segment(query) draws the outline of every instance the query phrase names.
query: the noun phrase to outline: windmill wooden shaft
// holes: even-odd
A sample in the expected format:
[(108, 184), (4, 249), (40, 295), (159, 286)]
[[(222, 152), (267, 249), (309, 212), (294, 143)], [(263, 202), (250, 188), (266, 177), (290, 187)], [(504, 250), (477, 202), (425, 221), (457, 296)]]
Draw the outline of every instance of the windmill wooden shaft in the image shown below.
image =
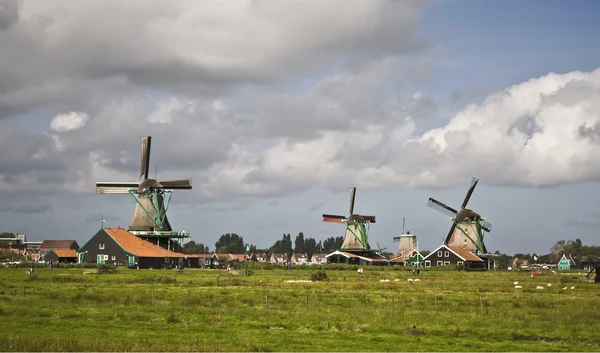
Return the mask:
[(140, 177), (144, 179), (140, 182), (96, 182), (96, 194), (129, 194), (136, 200), (136, 206), (132, 220), (127, 230), (143, 239), (164, 247), (169, 250), (175, 250), (177, 246), (181, 247), (184, 238), (189, 238), (189, 233), (183, 232), (174, 232), (167, 217), (167, 212), (173, 190), (192, 190), (191, 179), (173, 180), (158, 180), (148, 178), (149, 170), (151, 143), (151, 136), (141, 137), (141, 162)]
[(413, 234), (402, 234), (401, 236), (397, 238), (399, 242), (399, 245), (398, 250), (396, 254), (397, 257), (402, 257), (406, 254), (408, 254), (415, 250), (417, 250), (417, 240), (415, 235)]

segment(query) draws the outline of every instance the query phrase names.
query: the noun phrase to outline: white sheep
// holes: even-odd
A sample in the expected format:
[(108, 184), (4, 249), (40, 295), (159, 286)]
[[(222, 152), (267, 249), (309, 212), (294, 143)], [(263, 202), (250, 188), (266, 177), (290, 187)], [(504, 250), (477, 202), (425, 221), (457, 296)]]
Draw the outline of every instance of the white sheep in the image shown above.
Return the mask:
[(547, 286), (550, 287), (553, 285), (550, 283), (548, 283)]
[(518, 289), (522, 289), (523, 287), (519, 285), (516, 285), (515, 288)]
[(518, 285), (519, 283), (520, 282), (516, 281), (515, 280), (514, 285)]
[(420, 281), (420, 279), (414, 279), (414, 282), (416, 282)]
[(389, 279), (381, 279), (380, 282), (389, 282)]
[(409, 277), (408, 282), (412, 283), (414, 281), (411, 277), (410, 279)]
[(567, 290), (568, 288), (567, 287), (563, 287), (562, 290)]
[(572, 290), (576, 288), (574, 287), (573, 285), (570, 289)]
[(545, 289), (544, 288), (543, 286), (537, 286), (536, 289), (541, 290)]
[(397, 282), (401, 279), (394, 279), (394, 282)]

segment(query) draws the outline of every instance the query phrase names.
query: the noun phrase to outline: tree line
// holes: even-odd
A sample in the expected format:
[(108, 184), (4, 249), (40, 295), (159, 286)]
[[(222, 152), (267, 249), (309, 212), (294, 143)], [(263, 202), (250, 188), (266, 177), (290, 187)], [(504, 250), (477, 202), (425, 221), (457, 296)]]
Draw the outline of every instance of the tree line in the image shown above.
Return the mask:
[[(285, 253), (289, 257), (294, 253), (306, 253), (310, 259), (314, 253), (328, 253), (340, 248), (343, 242), (343, 236), (335, 237), (330, 237), (322, 241), (317, 241), (313, 238), (304, 236), (303, 232), (300, 232), (293, 241), (290, 234), (285, 234), (271, 246), (267, 248), (257, 248), (257, 245), (245, 243), (243, 237), (234, 233), (229, 233), (221, 235), (215, 244), (216, 253), (224, 253), (241, 254), (246, 253), (250, 254), (255, 253), (265, 253), (269, 256), (274, 253)], [(209, 246), (191, 241), (183, 245), (182, 252), (190, 254), (207, 254), (212, 252)]]

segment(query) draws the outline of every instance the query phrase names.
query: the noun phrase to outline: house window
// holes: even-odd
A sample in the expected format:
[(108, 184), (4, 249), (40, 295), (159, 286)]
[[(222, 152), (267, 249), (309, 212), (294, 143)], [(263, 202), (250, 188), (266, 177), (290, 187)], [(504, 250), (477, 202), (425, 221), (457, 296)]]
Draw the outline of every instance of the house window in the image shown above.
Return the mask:
[(106, 249), (105, 248), (105, 244), (104, 243), (100, 243), (99, 245), (99, 249), (102, 250)]
[(450, 261), (444, 261), (444, 265), (450, 265)]
[(425, 261), (425, 267), (431, 267), (431, 262), (432, 261), (429, 260)]
[(442, 251), (438, 251), (437, 255), (438, 257), (442, 257)]
[(443, 261), (437, 261), (436, 266), (442, 266), (443, 265)]
[(104, 255), (104, 260), (108, 260), (108, 255)]
[(465, 263), (462, 261), (458, 261), (457, 264), (459, 266), (461, 266)]
[(111, 260), (114, 261), (116, 260), (116, 256), (111, 256)]
[(444, 255), (445, 257), (449, 257), (449, 251), (445, 251)]

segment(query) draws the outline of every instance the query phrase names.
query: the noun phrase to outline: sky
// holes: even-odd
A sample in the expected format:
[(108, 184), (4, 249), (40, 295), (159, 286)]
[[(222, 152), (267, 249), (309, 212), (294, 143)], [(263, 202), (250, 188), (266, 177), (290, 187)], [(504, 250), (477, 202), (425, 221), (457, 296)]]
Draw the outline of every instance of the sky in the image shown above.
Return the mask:
[(259, 247), (268, 247), (287, 233), (320, 239), (344, 235), (343, 225), (322, 222), (322, 213), (347, 214), (350, 187), (357, 187), (355, 212), (378, 217), (369, 234), (370, 244), (395, 252), (404, 216), (407, 229), (418, 236), (420, 250), (439, 247), (451, 226), (449, 218), (426, 206), (429, 196), (458, 208), (474, 176), (481, 179), (468, 205), (494, 225), (485, 239), (488, 250), (506, 253), (547, 253), (558, 239), (581, 239), (585, 245), (600, 245), (597, 229), (600, 222), (600, 47), (595, 44), (600, 33), (600, 2), (539, 0), (463, 1), (232, 0), (227, 2), (146, 0), (89, 2), (73, 0), (0, 0), (0, 231), (26, 234), (29, 240), (74, 239), (83, 245), (100, 227), (101, 214), (107, 227), (128, 227), (136, 204), (131, 195), (95, 195), (95, 181), (138, 181), (140, 164), (139, 137), (152, 135), (151, 174), (162, 180), (192, 178), (193, 190), (174, 192), (168, 214), (173, 228), (190, 232), (192, 240), (213, 247), (221, 233), (236, 233)]

